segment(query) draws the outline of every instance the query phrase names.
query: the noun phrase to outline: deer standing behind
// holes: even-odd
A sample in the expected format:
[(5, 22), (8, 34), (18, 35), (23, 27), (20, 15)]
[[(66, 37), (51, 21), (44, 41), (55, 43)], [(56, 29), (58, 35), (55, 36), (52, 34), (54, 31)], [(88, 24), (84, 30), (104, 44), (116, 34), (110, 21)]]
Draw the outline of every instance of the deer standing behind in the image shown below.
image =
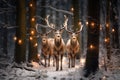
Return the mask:
[[(60, 28), (62, 29), (55, 29), (55, 25), (53, 24), (49, 24), (48, 17), (49, 19), (49, 14), (45, 20), (47, 23), (48, 27), (50, 27), (54, 32), (54, 43), (53, 47), (54, 55), (56, 62), (56, 71), (58, 71), (59, 70), (59, 66), (60, 68), (61, 71), (62, 70), (62, 64), (63, 56), (65, 52), (65, 45), (64, 41), (62, 37), (62, 34), (64, 27)], [(60, 65), (61, 65), (60, 67), (59, 64), (59, 59), (61, 63)]]
[(68, 31), (67, 25), (68, 19), (65, 15), (65, 20), (66, 18), (65, 22), (66, 21), (64, 25), (66, 30), (69, 34), (70, 35), (70, 39), (67, 41), (66, 46), (66, 50), (68, 55), (69, 63), (69, 67), (68, 65), (69, 69), (71, 67), (75, 67), (75, 61), (76, 55), (79, 51), (80, 49), (80, 45), (78, 39), (78, 35), (81, 31), (83, 27), (83, 24), (80, 29), (81, 30), (75, 31), (77, 32), (73, 32), (69, 30)]
[[(48, 32), (43, 34), (37, 31), (39, 33), (39, 35), (42, 39), (41, 46), (41, 53), (42, 53), (45, 60), (45, 68), (47, 65), (47, 59), (48, 61), (48, 66), (50, 66), (50, 59), (52, 55), (53, 57), (53, 43), (54, 39), (52, 38), (48, 38), (48, 35), (51, 31), (52, 33), (52, 30)], [(37, 30), (37, 26), (36, 25), (36, 30)], [(54, 62), (54, 57), (53, 60)], [(54, 64), (53, 65), (54, 67)]]

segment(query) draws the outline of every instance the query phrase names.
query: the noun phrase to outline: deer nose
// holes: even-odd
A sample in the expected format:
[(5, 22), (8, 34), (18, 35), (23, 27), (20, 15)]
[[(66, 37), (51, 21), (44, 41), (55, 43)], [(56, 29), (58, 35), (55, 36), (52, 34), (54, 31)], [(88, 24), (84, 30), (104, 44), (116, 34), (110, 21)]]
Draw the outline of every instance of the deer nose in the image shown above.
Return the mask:
[(61, 36), (56, 36), (59, 37)]
[(74, 37), (73, 39), (75, 39)]
[(43, 41), (45, 41), (44, 39)]

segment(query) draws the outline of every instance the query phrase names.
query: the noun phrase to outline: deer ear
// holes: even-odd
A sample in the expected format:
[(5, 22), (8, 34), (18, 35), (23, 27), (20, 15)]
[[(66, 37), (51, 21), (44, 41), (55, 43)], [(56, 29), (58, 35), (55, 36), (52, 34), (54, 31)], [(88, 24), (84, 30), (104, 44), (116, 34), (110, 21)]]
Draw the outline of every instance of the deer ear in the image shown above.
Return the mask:
[(39, 34), (40, 37), (44, 36), (42, 35), (44, 34)]
[(78, 38), (79, 33), (75, 33), (75, 34)]
[(71, 37), (72, 33), (72, 32), (68, 32), (68, 33)]
[(45, 37), (46, 36), (49, 34), (45, 33)]
[(63, 33), (64, 29), (62, 29), (61, 28), (60, 33)]

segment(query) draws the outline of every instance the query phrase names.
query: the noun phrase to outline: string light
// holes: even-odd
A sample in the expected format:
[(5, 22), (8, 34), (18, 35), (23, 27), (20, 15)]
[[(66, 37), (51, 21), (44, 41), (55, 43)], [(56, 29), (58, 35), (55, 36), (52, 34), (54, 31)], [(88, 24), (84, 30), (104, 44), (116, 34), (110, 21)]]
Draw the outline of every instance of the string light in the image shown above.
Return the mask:
[(112, 29), (112, 32), (115, 32), (115, 29)]
[(81, 25), (81, 22), (79, 20), (78, 25)]
[(91, 49), (95, 48), (94, 47), (91, 43), (90, 48)]
[(100, 30), (102, 30), (102, 25), (100, 25)]
[(73, 6), (71, 9), (72, 13), (74, 10)]
[(38, 45), (39, 44), (35, 43), (34, 47), (37, 47)]
[(88, 25), (89, 24), (87, 20), (86, 25)]
[(31, 34), (34, 35), (34, 31), (32, 29)]
[(22, 40), (20, 38), (18, 41), (18, 44), (22, 44)]
[(35, 18), (30, 19), (33, 21), (35, 21)]
[(17, 39), (16, 35), (13, 39), (14, 39), (15, 42)]
[(95, 23), (93, 22), (92, 21), (91, 26), (94, 27)]
[(106, 27), (109, 27), (109, 25), (110, 24), (106, 23)]
[(33, 38), (31, 37), (28, 39), (33, 40)]
[(33, 6), (31, 2), (30, 5), (31, 8)]
[(104, 40), (106, 43), (109, 42), (109, 38), (105, 38)]
[(37, 54), (38, 58), (40, 57), (40, 54)]

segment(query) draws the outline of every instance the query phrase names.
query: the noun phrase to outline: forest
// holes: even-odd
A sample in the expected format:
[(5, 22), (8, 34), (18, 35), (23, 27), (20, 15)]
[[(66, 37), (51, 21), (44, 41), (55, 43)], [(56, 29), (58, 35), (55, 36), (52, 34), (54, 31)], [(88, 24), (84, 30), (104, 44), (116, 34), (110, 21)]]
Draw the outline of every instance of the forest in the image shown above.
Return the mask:
[(120, 78), (120, 47), (120, 0), (0, 0), (0, 80), (119, 80)]

